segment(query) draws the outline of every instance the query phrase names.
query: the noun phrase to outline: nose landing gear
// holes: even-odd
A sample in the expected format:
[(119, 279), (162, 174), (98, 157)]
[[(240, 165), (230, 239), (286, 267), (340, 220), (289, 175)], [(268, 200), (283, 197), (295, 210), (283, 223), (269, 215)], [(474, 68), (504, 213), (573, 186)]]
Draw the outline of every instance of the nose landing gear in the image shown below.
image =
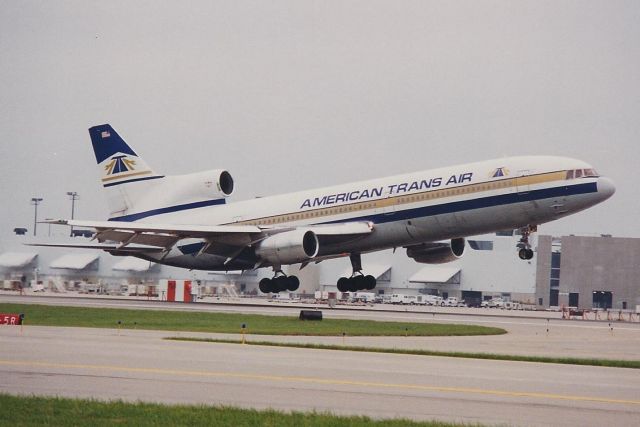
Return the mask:
[(531, 234), (537, 231), (537, 225), (529, 225), (520, 229), (521, 237), (519, 241), (516, 246), (518, 250), (518, 255), (520, 259), (525, 260), (531, 260), (534, 255), (534, 251), (532, 250), (529, 238)]

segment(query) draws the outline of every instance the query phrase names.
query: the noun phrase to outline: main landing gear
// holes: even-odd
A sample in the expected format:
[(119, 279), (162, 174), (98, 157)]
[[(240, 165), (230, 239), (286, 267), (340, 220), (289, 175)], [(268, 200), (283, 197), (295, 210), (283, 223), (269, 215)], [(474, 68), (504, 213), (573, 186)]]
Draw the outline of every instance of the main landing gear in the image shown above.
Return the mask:
[(273, 278), (271, 279), (267, 278), (263, 278), (259, 283), (259, 288), (262, 293), (276, 293), (284, 291), (294, 291), (298, 289), (300, 284), (300, 280), (295, 276), (286, 276), (281, 270), (277, 270)]
[(518, 250), (518, 255), (520, 259), (525, 260), (532, 260), (534, 253), (529, 242), (529, 238), (531, 234), (537, 231), (537, 225), (529, 225), (520, 229), (521, 237), (519, 241), (516, 246)]
[(350, 258), (353, 270), (353, 274), (350, 278), (342, 277), (337, 281), (337, 287), (340, 292), (354, 292), (362, 290), (373, 290), (376, 286), (376, 278), (371, 275), (365, 275), (362, 273), (361, 258), (360, 253), (355, 254), (351, 254)]

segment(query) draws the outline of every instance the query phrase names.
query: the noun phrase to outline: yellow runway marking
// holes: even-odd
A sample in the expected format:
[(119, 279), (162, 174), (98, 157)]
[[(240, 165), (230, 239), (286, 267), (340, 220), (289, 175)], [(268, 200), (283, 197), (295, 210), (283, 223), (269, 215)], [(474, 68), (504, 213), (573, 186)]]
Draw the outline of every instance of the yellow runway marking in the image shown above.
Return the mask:
[(119, 372), (157, 374), (175, 376), (211, 377), (262, 380), (278, 382), (293, 382), (313, 384), (341, 385), (382, 388), (460, 393), (513, 397), (526, 397), (555, 400), (580, 401), (620, 404), (640, 405), (640, 400), (611, 399), (602, 397), (576, 396), (548, 393), (508, 391), (475, 388), (455, 387), (434, 386), (415, 384), (405, 384), (344, 380), (294, 376), (285, 376), (258, 374), (183, 370), (152, 368), (126, 367), (119, 366), (55, 363), (49, 362), (0, 360), (0, 365), (68, 369), (101, 370)]

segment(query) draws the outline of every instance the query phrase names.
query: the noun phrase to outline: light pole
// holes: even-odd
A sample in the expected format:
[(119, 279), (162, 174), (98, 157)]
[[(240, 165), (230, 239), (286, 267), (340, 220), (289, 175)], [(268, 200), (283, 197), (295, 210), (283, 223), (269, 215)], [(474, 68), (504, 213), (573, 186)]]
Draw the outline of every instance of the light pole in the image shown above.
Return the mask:
[(37, 216), (38, 206), (43, 199), (34, 197), (34, 198), (31, 199), (31, 204), (34, 205), (35, 209), (34, 218), (34, 236), (36, 236), (37, 218)]
[[(70, 198), (72, 202), (71, 215), (71, 220), (75, 219), (74, 218), (75, 202), (79, 197), (78, 193), (74, 191), (72, 192), (68, 192), (66, 193)], [(70, 236), (73, 237), (73, 226), (71, 226)]]

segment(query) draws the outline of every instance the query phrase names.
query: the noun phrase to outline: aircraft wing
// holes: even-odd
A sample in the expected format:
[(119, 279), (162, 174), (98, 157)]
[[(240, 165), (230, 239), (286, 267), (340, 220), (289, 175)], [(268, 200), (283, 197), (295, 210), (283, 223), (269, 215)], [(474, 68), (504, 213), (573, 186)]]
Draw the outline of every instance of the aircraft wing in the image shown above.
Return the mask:
[(109, 230), (118, 230), (140, 232), (173, 233), (195, 238), (206, 237), (215, 234), (238, 233), (259, 233), (263, 230), (260, 227), (247, 225), (220, 225), (216, 226), (161, 224), (151, 224), (139, 222), (109, 221), (93, 221), (71, 220), (55, 220), (51, 221), (43, 221), (46, 223), (79, 227), (95, 228), (99, 232)]
[(67, 244), (63, 243), (59, 244), (49, 243), (25, 243), (26, 246), (51, 247), (76, 248), (77, 249), (95, 249), (104, 250), (110, 252), (120, 252), (132, 255), (136, 253), (162, 252), (165, 248), (151, 246), (139, 245), (132, 245), (120, 248), (116, 245), (112, 244)]
[[(262, 227), (250, 225), (195, 225), (153, 224), (137, 222), (64, 220), (49, 220), (44, 223), (96, 229), (94, 239), (102, 243), (94, 245), (57, 245), (65, 247), (79, 247), (101, 249), (111, 252), (137, 251), (144, 252), (146, 247), (149, 251), (167, 250), (183, 239), (202, 239), (208, 243), (200, 251), (234, 258), (240, 254), (242, 250), (265, 239), (271, 235), (293, 230), (299, 227), (294, 226), (274, 227)], [(334, 243), (346, 242), (373, 232), (373, 224), (366, 222), (353, 222), (348, 223), (302, 226), (298, 228), (314, 231), (321, 243)], [(115, 245), (106, 245), (102, 242), (115, 242)], [(39, 246), (48, 246), (47, 243)]]

